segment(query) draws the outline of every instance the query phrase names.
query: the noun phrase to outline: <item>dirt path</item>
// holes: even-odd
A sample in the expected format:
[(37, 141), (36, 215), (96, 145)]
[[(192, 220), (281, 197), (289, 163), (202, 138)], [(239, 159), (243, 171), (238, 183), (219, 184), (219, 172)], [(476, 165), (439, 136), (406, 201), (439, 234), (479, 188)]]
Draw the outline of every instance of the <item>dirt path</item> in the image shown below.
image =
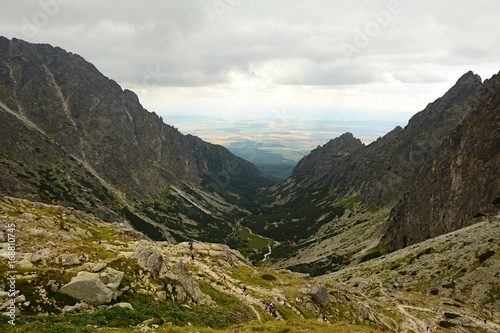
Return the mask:
[(268, 251), (265, 255), (264, 253), (264, 257), (262, 261), (265, 262), (267, 259), (272, 253), (272, 248), (270, 243), (268, 241)]
[(426, 323), (422, 321), (418, 318), (407, 311), (407, 307), (401, 304), (397, 304), (397, 308), (401, 313), (405, 319), (402, 323), (401, 328), (406, 333), (409, 329), (415, 332), (421, 333), (425, 333), (426, 331)]
[[(255, 307), (263, 308), (264, 303), (262, 300), (252, 295), (259, 290), (258, 289), (250, 286), (247, 287), (251, 294), (249, 293), (243, 294), (243, 289), (239, 286), (240, 282), (235, 280), (231, 277), (221, 270), (222, 271), (215, 272), (209, 265), (199, 260), (196, 264), (197, 269), (202, 272), (208, 276), (212, 279), (212, 287), (213, 287), (220, 291), (238, 298), (248, 305), (256, 315), (256, 316), (260, 323), (262, 320), (260, 313), (256, 309)], [(283, 320), (279, 313), (277, 319)], [(216, 283), (221, 280), (221, 283)]]

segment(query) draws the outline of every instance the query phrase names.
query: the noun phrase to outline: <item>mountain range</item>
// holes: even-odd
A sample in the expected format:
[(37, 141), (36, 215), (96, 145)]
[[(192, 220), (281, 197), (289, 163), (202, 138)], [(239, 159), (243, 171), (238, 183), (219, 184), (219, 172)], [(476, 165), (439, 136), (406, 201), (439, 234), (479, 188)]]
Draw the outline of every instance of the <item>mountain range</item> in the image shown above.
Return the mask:
[[(276, 268), (287, 268), (316, 275), (332, 272), (468, 226), (482, 218), (494, 216), (500, 210), (500, 74), (484, 81), (472, 72), (465, 73), (447, 93), (413, 116), (404, 128), (398, 127), (367, 146), (347, 132), (314, 150), (300, 161), (289, 178), (277, 183), (252, 164), (234, 155), (221, 146), (211, 144), (191, 135), (184, 135), (153, 112), (145, 111), (134, 92), (122, 88), (81, 57), (56, 47), (0, 37), (0, 194), (53, 204), (60, 204), (89, 212), (109, 221), (127, 221), (153, 240), (184, 241), (191, 239), (234, 244), (255, 262)], [(235, 240), (233, 232), (243, 226), (265, 241), (260, 247), (248, 247), (249, 240)]]

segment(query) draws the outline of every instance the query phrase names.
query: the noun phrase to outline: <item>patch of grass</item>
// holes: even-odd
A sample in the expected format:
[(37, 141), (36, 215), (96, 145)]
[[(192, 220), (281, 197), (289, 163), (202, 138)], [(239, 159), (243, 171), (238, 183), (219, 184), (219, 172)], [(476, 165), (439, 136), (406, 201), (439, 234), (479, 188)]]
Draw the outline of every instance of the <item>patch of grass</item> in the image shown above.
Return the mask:
[(444, 316), (449, 319), (454, 319), (460, 317), (460, 315), (458, 314), (446, 312), (445, 311)]
[(336, 202), (336, 205), (339, 206), (343, 207), (346, 209), (351, 209), (355, 207), (357, 205), (362, 204), (364, 203), (364, 199), (360, 196), (359, 195), (357, 196), (344, 198)]
[(455, 326), (457, 325), (447, 321), (440, 321), (439, 323), (439, 327), (440, 326), (444, 328), (450, 328)]
[(271, 241), (270, 239), (252, 233), (249, 228), (243, 227), (239, 227), (234, 230), (228, 237), (226, 240), (227, 245), (240, 251), (245, 257), (249, 258), (251, 262), (256, 262), (264, 258), (264, 254), (268, 252), (268, 247)]
[(277, 280), (276, 277), (270, 274), (264, 274), (260, 277), (263, 279), (269, 281), (273, 281)]

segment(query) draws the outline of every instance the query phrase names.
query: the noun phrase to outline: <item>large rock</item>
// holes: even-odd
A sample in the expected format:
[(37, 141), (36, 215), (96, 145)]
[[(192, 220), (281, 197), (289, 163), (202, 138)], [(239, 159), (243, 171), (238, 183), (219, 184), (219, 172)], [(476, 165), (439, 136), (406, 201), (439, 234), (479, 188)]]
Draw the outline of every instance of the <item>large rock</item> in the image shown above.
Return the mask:
[(63, 254), (58, 258), (60, 259), (60, 263), (64, 266), (80, 265), (80, 261), (78, 255), (74, 254)]
[(145, 242), (140, 242), (137, 246), (132, 256), (137, 259), (138, 264), (151, 273), (155, 277), (159, 277), (161, 272), (165, 270), (166, 266), (162, 253), (156, 248), (152, 246)]
[(88, 230), (83, 229), (79, 227), (75, 227), (70, 229), (69, 232), (71, 234), (82, 239), (87, 239), (93, 236), (92, 235)]
[(184, 262), (180, 261), (173, 267), (171, 271), (167, 272), (163, 278), (162, 276), (163, 281), (167, 284), (169, 290), (174, 293), (176, 300), (182, 303), (194, 305), (207, 305), (212, 303), (212, 299), (201, 291), (197, 282), (190, 277), (188, 268)]
[(61, 287), (60, 292), (89, 304), (96, 306), (111, 303), (119, 294), (117, 290), (123, 277), (124, 273), (113, 269), (107, 268), (105, 273), (92, 273), (84, 271), (79, 272), (71, 281), (71, 282)]
[(327, 288), (324, 286), (315, 286), (317, 287), (313, 287), (309, 293), (309, 295), (313, 301), (315, 303), (321, 306), (322, 307), (326, 305), (330, 300), (329, 294)]

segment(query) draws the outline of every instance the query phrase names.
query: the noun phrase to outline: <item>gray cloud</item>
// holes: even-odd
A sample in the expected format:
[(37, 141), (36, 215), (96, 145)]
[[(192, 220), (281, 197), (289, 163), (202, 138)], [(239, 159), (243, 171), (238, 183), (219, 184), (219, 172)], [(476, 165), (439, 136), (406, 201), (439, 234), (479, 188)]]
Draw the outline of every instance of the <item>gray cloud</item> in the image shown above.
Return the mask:
[(500, 30), (496, 29), (500, 10), (500, 2), (492, 0), (476, 1), (418, 1), (400, 0), (398, 13), (392, 13), (390, 7), (396, 0), (352, 1), (217, 0), (213, 1), (191, 0), (176, 1), (72, 0), (18, 0), (1, 3), (0, 26), (2, 34), (35, 42), (46, 42), (79, 54), (92, 62), (107, 75), (122, 83), (165, 86), (199, 86), (229, 83), (232, 73), (262, 76), (269, 82), (285, 85), (334, 86), (386, 82), (388, 73), (401, 82), (428, 83), (445, 81), (448, 77), (442, 66), (469, 66), (498, 61), (500, 52)]

